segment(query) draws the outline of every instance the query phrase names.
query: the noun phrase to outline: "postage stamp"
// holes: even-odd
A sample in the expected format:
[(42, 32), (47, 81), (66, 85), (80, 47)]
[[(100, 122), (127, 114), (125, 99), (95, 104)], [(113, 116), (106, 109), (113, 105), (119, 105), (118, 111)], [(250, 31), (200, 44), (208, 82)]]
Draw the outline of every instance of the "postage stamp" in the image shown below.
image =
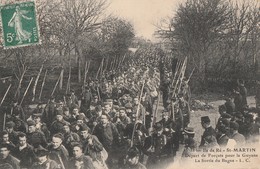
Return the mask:
[(8, 4), (1, 6), (1, 15), (3, 43), (4, 48), (12, 48), (24, 46), (28, 46), (38, 44), (40, 43), (39, 33), (39, 29), (36, 15), (35, 2), (29, 1), (31, 2), (27, 2)]

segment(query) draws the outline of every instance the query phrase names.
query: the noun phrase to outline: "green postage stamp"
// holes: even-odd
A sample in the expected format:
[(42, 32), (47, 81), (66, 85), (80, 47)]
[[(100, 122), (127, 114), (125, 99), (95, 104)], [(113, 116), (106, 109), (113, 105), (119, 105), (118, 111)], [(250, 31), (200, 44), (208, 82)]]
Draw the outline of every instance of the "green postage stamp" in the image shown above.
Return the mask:
[(38, 44), (40, 43), (38, 25), (36, 14), (35, 6), (35, 2), (26, 2), (11, 4), (9, 4), (1, 6), (1, 12), (2, 30), (3, 42), (4, 48), (12, 48), (16, 47), (33, 45)]

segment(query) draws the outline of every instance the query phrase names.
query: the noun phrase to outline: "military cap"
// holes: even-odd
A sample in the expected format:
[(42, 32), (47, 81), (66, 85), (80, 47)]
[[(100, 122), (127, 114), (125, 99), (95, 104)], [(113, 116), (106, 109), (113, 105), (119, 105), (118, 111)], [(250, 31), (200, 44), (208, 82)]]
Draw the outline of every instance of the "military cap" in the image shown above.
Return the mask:
[(33, 120), (28, 120), (27, 123), (28, 126), (32, 126), (36, 125), (35, 121)]
[(140, 153), (137, 147), (132, 147), (128, 150), (127, 154), (128, 158), (132, 158), (136, 157), (140, 155)]
[(104, 102), (103, 105), (105, 106), (106, 105), (110, 105), (110, 103), (108, 102)]
[(195, 128), (190, 127), (186, 127), (184, 130), (185, 133), (188, 134), (195, 134), (194, 129)]
[(232, 121), (231, 123), (230, 121), (230, 128), (235, 129), (233, 130), (238, 130), (239, 128), (239, 124), (236, 122)]
[(13, 128), (15, 125), (16, 124), (12, 121), (10, 121), (6, 123), (6, 128)]
[(210, 118), (207, 116), (202, 116), (201, 118), (201, 122), (204, 123), (206, 123), (210, 122)]
[(127, 109), (131, 109), (132, 108), (132, 104), (131, 103), (127, 103), (126, 105), (125, 103), (125, 108)]

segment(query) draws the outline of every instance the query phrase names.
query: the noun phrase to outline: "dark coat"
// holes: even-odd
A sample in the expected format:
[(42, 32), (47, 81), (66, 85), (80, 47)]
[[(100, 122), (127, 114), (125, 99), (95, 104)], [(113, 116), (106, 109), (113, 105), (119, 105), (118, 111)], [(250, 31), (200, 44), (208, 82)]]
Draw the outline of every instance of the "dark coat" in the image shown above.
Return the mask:
[(5, 164), (6, 164), (6, 163), (11, 165), (13, 168), (14, 169), (20, 169), (20, 165), (18, 159), (9, 154), (5, 159), (0, 159), (0, 165)]
[(27, 144), (27, 147), (23, 148), (25, 149), (19, 150), (19, 146), (17, 146), (14, 150), (12, 154), (18, 159), (20, 160), (20, 166), (23, 168), (30, 168), (35, 160), (36, 160), (36, 156), (33, 150), (33, 147), (31, 145)]
[(211, 126), (207, 128), (206, 128), (201, 138), (201, 140), (200, 147), (204, 146), (205, 142), (205, 138), (208, 136), (215, 136), (216, 138), (216, 132)]
[[(82, 168), (80, 169), (94, 169), (93, 163), (90, 157), (88, 156), (82, 155), (84, 156), (79, 157), (82, 158), (79, 160), (83, 161)], [(69, 164), (70, 165), (69, 169), (76, 169), (75, 164), (77, 159), (73, 157), (73, 158), (70, 159)]]
[(225, 133), (224, 135), (222, 135), (217, 139), (217, 143), (218, 143), (220, 147), (225, 147), (227, 145), (229, 138)]

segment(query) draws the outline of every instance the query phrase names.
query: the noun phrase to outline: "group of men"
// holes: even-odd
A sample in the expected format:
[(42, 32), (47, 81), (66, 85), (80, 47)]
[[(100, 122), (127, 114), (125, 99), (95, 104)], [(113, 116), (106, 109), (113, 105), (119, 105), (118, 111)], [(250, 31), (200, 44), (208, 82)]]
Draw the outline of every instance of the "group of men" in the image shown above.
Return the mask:
[[(176, 154), (180, 149), (180, 144), (185, 146), (183, 154), (189, 154), (189, 150), (197, 148), (194, 138), (195, 133), (193, 128), (189, 127), (190, 119), (190, 92), (187, 80), (183, 79), (179, 82), (177, 92), (172, 94), (172, 80), (170, 76), (160, 77), (161, 72), (153, 66), (141, 65), (133, 65), (118, 76), (111, 74), (99, 80), (90, 81), (84, 87), (81, 95), (77, 95), (73, 89), (70, 94), (58, 99), (52, 95), (47, 104), (40, 102), (32, 113), (24, 112), (23, 108), (14, 101), (13, 105), (6, 112), (6, 123), (1, 134), (0, 155), (0, 168), (17, 169), (21, 168), (28, 169), (94, 169), (133, 168), (140, 169), (151, 168), (163, 168), (174, 161)], [(234, 100), (229, 99), (221, 111), (221, 116), (215, 129), (211, 126), (209, 117), (202, 117), (202, 125), (205, 130), (199, 147), (207, 147), (211, 145), (221, 145), (228, 144), (228, 140), (232, 138), (241, 145), (252, 137), (238, 133), (244, 128), (237, 117), (249, 117), (245, 104), (246, 91), (241, 82), (235, 93)], [(250, 115), (251, 123), (255, 130), (259, 124), (259, 117), (253, 123)], [(161, 96), (164, 110), (159, 114)], [(230, 102), (235, 105), (230, 106)]]
[[(16, 169), (19, 168), (34, 169), (73, 169), (122, 168), (153, 168), (157, 165), (172, 161), (176, 153), (180, 142), (179, 136), (184, 124), (176, 125), (173, 118), (173, 115), (166, 107), (162, 114), (162, 118), (157, 119), (160, 99), (159, 98), (160, 74), (156, 68), (143, 65), (133, 67), (116, 77), (110, 75), (99, 81), (98, 80), (90, 81), (84, 88), (83, 93), (79, 95), (73, 90), (62, 98), (57, 99), (53, 96), (45, 103), (39, 102), (36, 108), (31, 112), (25, 112), (23, 108), (15, 100), (10, 108), (5, 111), (6, 119), (4, 129), (1, 134), (0, 157), (0, 168), (4, 167)], [(184, 102), (183, 97), (179, 97), (180, 106), (184, 106)]]

